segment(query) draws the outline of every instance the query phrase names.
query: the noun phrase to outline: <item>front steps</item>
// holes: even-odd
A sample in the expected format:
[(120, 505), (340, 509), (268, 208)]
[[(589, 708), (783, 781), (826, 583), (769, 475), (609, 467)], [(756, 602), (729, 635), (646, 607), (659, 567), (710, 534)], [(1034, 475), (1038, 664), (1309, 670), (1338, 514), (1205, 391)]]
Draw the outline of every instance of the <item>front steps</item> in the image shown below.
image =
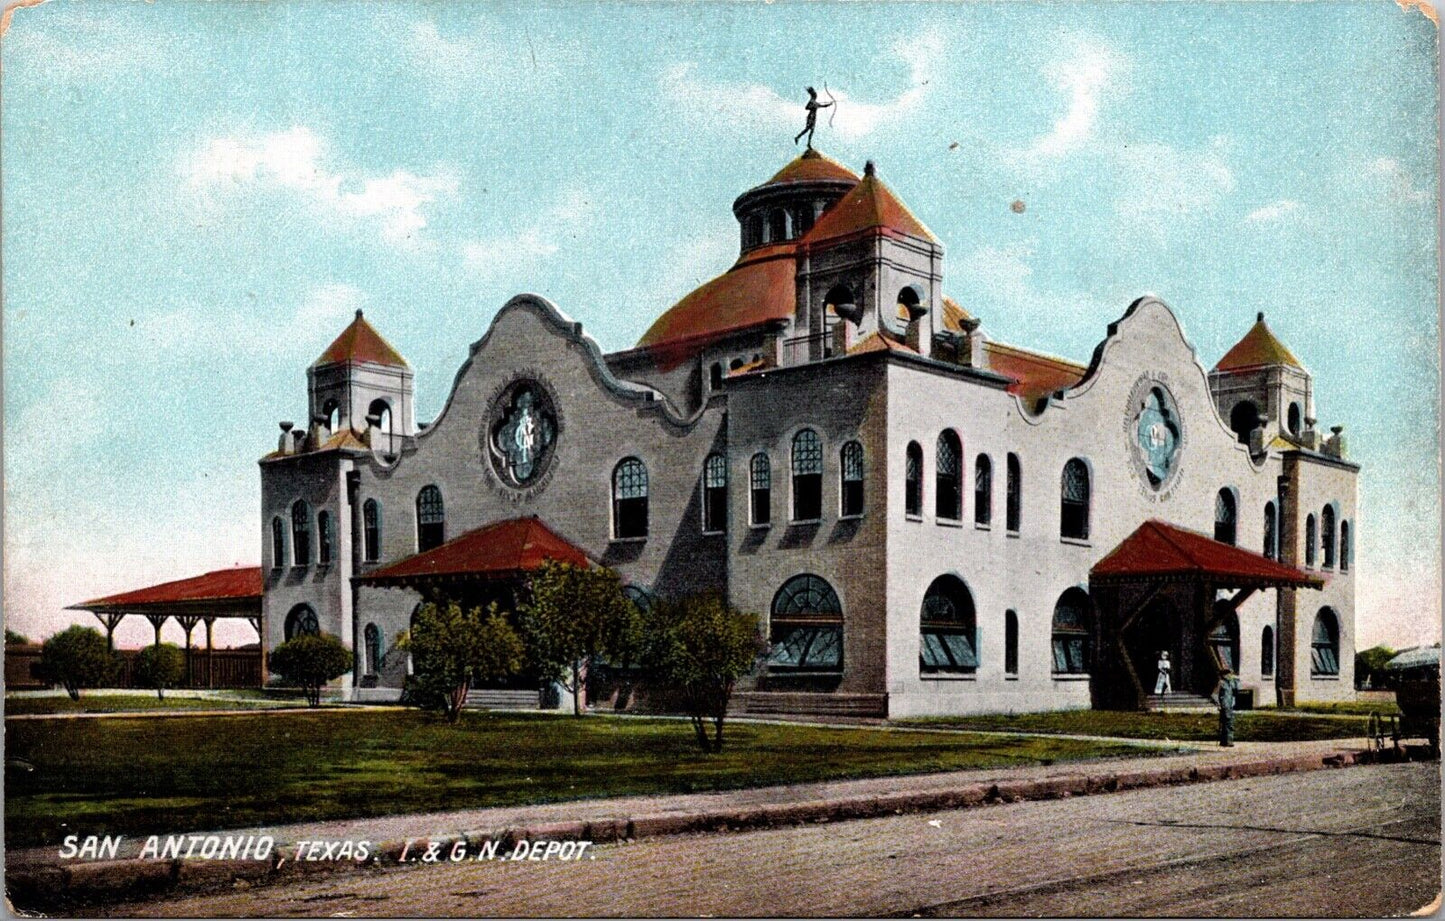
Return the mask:
[(747, 691), (734, 693), (729, 711), (735, 716), (768, 717), (887, 718), (887, 694), (771, 691)]
[(541, 705), (540, 692), (536, 690), (518, 689), (473, 689), (468, 692), (464, 707), (471, 709), (500, 710), (532, 710), (539, 709)]
[(1162, 695), (1149, 695), (1146, 699), (1147, 708), (1152, 711), (1159, 710), (1187, 710), (1202, 709), (1213, 710), (1218, 708), (1207, 697), (1187, 692), (1172, 692)]

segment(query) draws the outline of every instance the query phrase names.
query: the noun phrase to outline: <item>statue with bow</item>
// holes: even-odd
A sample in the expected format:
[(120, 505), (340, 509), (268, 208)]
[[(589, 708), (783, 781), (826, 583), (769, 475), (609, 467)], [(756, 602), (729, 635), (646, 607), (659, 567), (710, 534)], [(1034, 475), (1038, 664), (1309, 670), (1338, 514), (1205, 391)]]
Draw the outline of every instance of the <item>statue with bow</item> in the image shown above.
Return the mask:
[[(804, 129), (795, 136), (795, 144), (807, 134), (807, 149), (811, 150), (813, 136), (816, 126), (817, 111), (822, 108), (832, 107), (836, 105), (836, 100), (828, 89), (825, 82), (825, 91), (829, 95), (829, 102), (819, 102), (817, 92), (812, 86), (806, 88), (810, 100), (806, 104), (807, 115)], [(829, 124), (831, 128), (832, 122), (834, 112), (830, 114)]]

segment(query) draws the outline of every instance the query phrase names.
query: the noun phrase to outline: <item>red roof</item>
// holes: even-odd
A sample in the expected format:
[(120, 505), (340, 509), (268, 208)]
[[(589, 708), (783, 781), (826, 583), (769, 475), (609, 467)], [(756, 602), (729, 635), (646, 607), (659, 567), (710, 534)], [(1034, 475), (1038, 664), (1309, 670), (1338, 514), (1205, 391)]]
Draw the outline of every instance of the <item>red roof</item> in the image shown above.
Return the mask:
[(356, 363), (369, 363), (404, 368), (409, 366), (402, 357), (365, 319), (361, 310), (357, 310), (353, 322), (336, 338), (315, 363), (313, 367), (351, 362)]
[(935, 237), (878, 178), (870, 161), (865, 170), (864, 178), (839, 201), (820, 216), (817, 222), (801, 239), (806, 246), (870, 231), (880, 232), (886, 235), (906, 235), (937, 242)]
[(1142, 577), (1202, 576), (1239, 586), (1301, 586), (1319, 588), (1324, 582), (1297, 569), (1235, 546), (1217, 541), (1203, 534), (1151, 519), (1143, 524), (1091, 569), (1091, 577), (1126, 579)]
[(1285, 365), (1300, 368), (1300, 364), (1293, 354), (1277, 339), (1264, 322), (1264, 315), (1260, 313), (1256, 322), (1241, 340), (1224, 355), (1215, 367), (1216, 371), (1232, 371), (1271, 365)]
[(214, 571), (201, 575), (100, 598), (70, 606), (70, 609), (87, 609), (206, 601), (260, 599), (264, 590), (261, 567), (241, 567)]
[(1014, 380), (1007, 391), (1030, 399), (1036, 399), (1076, 385), (1086, 373), (1086, 367), (1063, 359), (991, 341), (983, 345), (989, 369)]
[(790, 162), (764, 184), (765, 186), (785, 183), (823, 181), (839, 181), (855, 183), (859, 182), (859, 177), (845, 166), (810, 148)]
[(438, 576), (503, 576), (536, 570), (546, 561), (553, 560), (580, 566), (590, 566), (590, 560), (585, 552), (553, 531), (539, 519), (530, 517), (505, 520), (470, 531), (437, 547), (373, 571), (361, 577), (363, 582), (403, 581), (419, 577)]

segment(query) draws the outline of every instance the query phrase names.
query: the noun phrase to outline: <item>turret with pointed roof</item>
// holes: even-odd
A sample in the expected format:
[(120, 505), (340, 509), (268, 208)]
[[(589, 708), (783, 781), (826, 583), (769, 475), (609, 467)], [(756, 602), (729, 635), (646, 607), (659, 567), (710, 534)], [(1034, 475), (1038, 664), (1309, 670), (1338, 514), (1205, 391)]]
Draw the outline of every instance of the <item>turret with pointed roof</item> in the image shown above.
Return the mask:
[(326, 349), (308, 370), (309, 408), (310, 412), (309, 443), (313, 445), (331, 444), (344, 434), (353, 443), (369, 443), (375, 448), (375, 434), (393, 438), (414, 434), (413, 397), (413, 372), (401, 354), (368, 323), (361, 310), (357, 310), (354, 319)]
[(1311, 376), (1289, 349), (1270, 330), (1261, 311), (1253, 326), (1219, 361), (1209, 375), (1211, 389), (1220, 413), (1242, 443), (1248, 444), (1257, 451), (1278, 443), (1305, 444), (1313, 439), (1314, 413)]

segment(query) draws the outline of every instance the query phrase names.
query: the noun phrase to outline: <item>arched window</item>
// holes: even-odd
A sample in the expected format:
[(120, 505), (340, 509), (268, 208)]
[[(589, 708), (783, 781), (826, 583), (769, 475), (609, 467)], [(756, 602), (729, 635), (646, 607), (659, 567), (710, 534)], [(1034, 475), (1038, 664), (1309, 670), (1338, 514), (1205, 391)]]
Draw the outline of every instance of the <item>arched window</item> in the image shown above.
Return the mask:
[(703, 506), (704, 517), (703, 528), (705, 532), (715, 533), (724, 531), (727, 516), (727, 462), (720, 454), (710, 454), (705, 462)]
[(824, 298), (825, 311), (831, 310), (833, 314), (856, 323), (861, 319), (861, 312), (858, 307), (856, 297), (846, 285), (836, 285), (828, 291)]
[(849, 441), (843, 447), (840, 454), (840, 514), (844, 517), (854, 517), (863, 515), (864, 505), (864, 461), (862, 444), (856, 441)]
[(443, 499), (439, 488), (434, 485), (429, 485), (421, 488), (416, 500), (418, 526), (417, 531), (418, 552), (422, 552), (435, 548), (445, 542), (445, 519)]
[(1339, 557), (1339, 568), (1341, 572), (1349, 571), (1351, 561), (1351, 528), (1348, 520), (1342, 520), (1340, 524)]
[(1249, 444), (1251, 432), (1260, 425), (1260, 414), (1257, 406), (1253, 401), (1245, 400), (1235, 405), (1231, 413), (1230, 425), (1240, 443)]
[(1220, 666), (1237, 674), (1240, 669), (1240, 638), (1238, 616), (1230, 610), (1211, 631), (1209, 637), (1210, 645)]
[(843, 664), (843, 617), (839, 598), (829, 583), (817, 575), (803, 574), (789, 579), (778, 591), (771, 606), (770, 629), (771, 651), (768, 658), (769, 669), (783, 671), (840, 672)]
[(733, 358), (729, 363), (729, 371), (736, 371), (744, 367), (744, 362), (742, 358)]
[(753, 246), (759, 245), (763, 242), (764, 230), (764, 219), (761, 213), (755, 213), (749, 217), (745, 227), (748, 240), (748, 245)]
[(1053, 671), (1057, 674), (1085, 674), (1089, 671), (1091, 655), (1092, 603), (1087, 593), (1075, 586), (1067, 590), (1061, 595), (1055, 607), (1052, 624)]
[(1325, 607), (1320, 610), (1315, 619), (1312, 631), (1311, 645), (1312, 649), (1311, 670), (1312, 676), (1336, 676), (1339, 672), (1339, 628), (1338, 619), (1332, 608)]
[(1300, 404), (1296, 402), (1292, 402), (1288, 407), (1287, 416), (1287, 426), (1290, 434), (1297, 436), (1301, 433), (1302, 421), (1302, 412)]
[(335, 433), (339, 426), (339, 402), (333, 399), (327, 401), (324, 405), (322, 411), (329, 432)]
[(1322, 564), (1325, 569), (1333, 568), (1335, 564), (1335, 528), (1336, 516), (1333, 506), (1327, 505), (1322, 509), (1320, 520), (1321, 524)]
[(723, 368), (720, 362), (714, 362), (710, 368), (710, 376), (709, 378), (711, 390), (716, 390), (721, 388), (724, 377)]
[(1214, 539), (1223, 543), (1234, 545), (1237, 539), (1237, 506), (1233, 491), (1228, 488), (1223, 488), (1216, 493), (1215, 512)]
[(1067, 462), (1063, 470), (1061, 481), (1061, 537), (1087, 541), (1089, 535), (1091, 494), (1089, 472), (1086, 464), (1078, 457)]
[(363, 505), (363, 561), (368, 562), (377, 562), (380, 557), (381, 535), (381, 511), (379, 503), (374, 499), (367, 499)]
[(938, 437), (936, 449), (936, 462), (935, 511), (937, 519), (958, 520), (962, 518), (962, 447), (958, 435), (951, 429), (946, 429)]
[(647, 469), (643, 462), (633, 456), (620, 461), (612, 473), (614, 536), (619, 539), (647, 537), (649, 524), (649, 486)]
[(318, 549), (318, 565), (329, 565), (332, 561), (334, 538), (334, 529), (331, 515), (328, 511), (322, 510), (317, 515)]
[(1006, 512), (1006, 529), (1010, 532), (1017, 533), (1021, 526), (1021, 464), (1016, 454), (1010, 452), (1007, 457)]
[(1017, 676), (1019, 669), (1018, 663), (1019, 653), (1019, 628), (1017, 612), (1008, 609), (1005, 614), (1005, 644), (1004, 667), (1006, 675)]
[(992, 471), (990, 457), (981, 454), (976, 458), (975, 479), (975, 523), (981, 525), (989, 525), (991, 521)]
[(278, 516), (273, 518), (271, 525), (272, 551), (272, 567), (278, 569), (283, 568), (285, 564), (285, 527), (281, 518)]
[(769, 211), (768, 220), (768, 242), (778, 242), (788, 239), (787, 214), (782, 208)]
[(641, 612), (645, 614), (652, 609), (655, 599), (651, 592), (640, 586), (633, 584), (624, 585), (622, 590), (625, 597)]
[(1307, 567), (1314, 567), (1316, 559), (1317, 531), (1315, 516), (1311, 513), (1306, 517), (1305, 540), (1305, 562)]
[(771, 507), (771, 466), (767, 454), (760, 452), (752, 457), (750, 464), (750, 496), (751, 520), (753, 525), (766, 525), (770, 523)]
[(905, 468), (905, 512), (908, 516), (921, 517), (923, 504), (922, 492), (923, 488), (923, 453), (920, 445), (916, 442), (911, 442), (907, 445)]
[(792, 463), (793, 521), (813, 521), (821, 519), (823, 458), (821, 440), (813, 429), (803, 429), (795, 435), (792, 444)]
[(898, 318), (911, 322), (917, 316), (917, 312), (922, 300), (921, 292), (914, 286), (910, 285), (904, 287), (899, 291), (897, 299), (898, 311)]
[(284, 623), (284, 634), (286, 641), (301, 635), (316, 635), (320, 633), (317, 615), (310, 605), (302, 603), (293, 607), (288, 614)]
[(308, 565), (310, 561), (310, 508), (304, 500), (297, 500), (291, 508), (293, 552), (293, 564), (299, 567)]
[(1267, 625), (1262, 629), (1261, 646), (1261, 674), (1264, 678), (1273, 676), (1275, 665), (1275, 641), (1274, 630), (1272, 626)]
[(945, 575), (937, 578), (931, 583), (924, 597), (921, 614), (920, 668), (923, 673), (974, 673), (978, 667), (976, 617), (973, 599), (966, 585), (957, 576)]
[(375, 623), (369, 623), (364, 630), (364, 646), (365, 652), (364, 673), (368, 675), (374, 675), (379, 672), (382, 660), (381, 631)]
[(811, 229), (814, 223), (814, 213), (812, 205), (808, 202), (799, 207), (794, 218), (794, 224), (798, 236), (805, 234)]
[(1263, 555), (1272, 559), (1277, 558), (1278, 542), (1278, 534), (1276, 510), (1274, 502), (1267, 502), (1264, 511), (1264, 522)]
[(378, 433), (389, 434), (392, 430), (392, 423), (391, 406), (387, 400), (379, 398), (372, 401), (368, 409), (367, 417), (369, 425), (375, 428)]

